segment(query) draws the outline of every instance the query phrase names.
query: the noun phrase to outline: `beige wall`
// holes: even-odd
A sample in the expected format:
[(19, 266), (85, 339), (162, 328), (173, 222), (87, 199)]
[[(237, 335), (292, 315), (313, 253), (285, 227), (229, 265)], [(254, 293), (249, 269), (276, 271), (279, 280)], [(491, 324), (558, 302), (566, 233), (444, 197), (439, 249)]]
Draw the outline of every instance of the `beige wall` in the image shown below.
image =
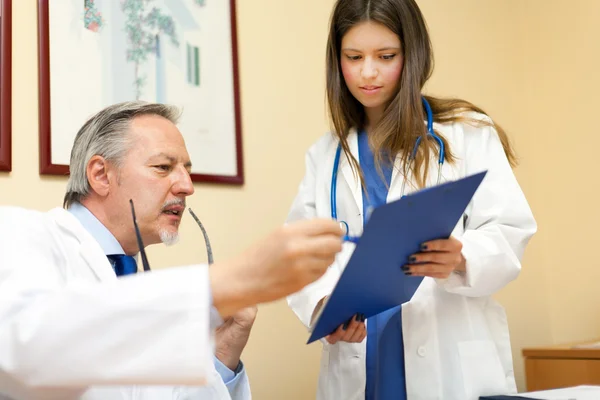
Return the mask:
[[(600, 31), (593, 18), (600, 14), (600, 2), (593, 0), (573, 0), (567, 3), (557, 0), (419, 0), (430, 28), (436, 53), (436, 71), (426, 90), (432, 94), (463, 97), (483, 107), (509, 131), (523, 162), (516, 172), (541, 228), (528, 249), (520, 278), (497, 295), (508, 311), (518, 382), (523, 389), (522, 347), (600, 337), (600, 291), (596, 289), (600, 276), (600, 263), (590, 256), (595, 243), (593, 227), (600, 222), (597, 204), (599, 177), (592, 157), (600, 146), (599, 136), (593, 132), (593, 120), (598, 102), (600, 58), (597, 42)], [(232, 255), (282, 222), (302, 176), (304, 150), (327, 129), (324, 105), (324, 47), (329, 13), (334, 0), (238, 0), (238, 26), (246, 185), (241, 188), (199, 184), (189, 204), (199, 214), (210, 233), (217, 261)], [(60, 177), (38, 177), (37, 75), (36, 0), (13, 0), (13, 173), (0, 175), (0, 204), (16, 204), (42, 210), (60, 205), (66, 180)], [(283, 302), (262, 306), (244, 358), (251, 378), (255, 399), (307, 399), (314, 396), (320, 345), (304, 346), (307, 334)], [(154, 267), (193, 263), (205, 260), (201, 235), (189, 219), (182, 224), (183, 240), (176, 248), (155, 247), (148, 253)]]
[(524, 13), (531, 16), (531, 23), (539, 29), (529, 29), (528, 47), (529, 81), (524, 84), (524, 95), (531, 112), (524, 122), (529, 135), (525, 147), (530, 155), (533, 167), (531, 173), (534, 190), (530, 198), (540, 221), (539, 250), (530, 254), (533, 263), (543, 264), (547, 275), (546, 306), (549, 311), (554, 342), (591, 339), (600, 337), (600, 263), (593, 255), (593, 246), (597, 245), (600, 214), (598, 203), (600, 180), (596, 174), (600, 138), (593, 124), (598, 114), (600, 82), (600, 48), (598, 44), (600, 32), (596, 17), (600, 14), (600, 1), (575, 0), (567, 7), (557, 1), (525, 1)]
[[(519, 168), (515, 171), (538, 220), (541, 205), (531, 202), (537, 190), (534, 168), (537, 162), (533, 145), (540, 145), (537, 141), (529, 140), (532, 136), (527, 124), (532, 116), (523, 110), (529, 105), (525, 98), (524, 84), (535, 75), (535, 70), (528, 67), (525, 57), (535, 43), (522, 42), (532, 26), (527, 24), (528, 18), (518, 12), (521, 1), (491, 1), (469, 0), (454, 1), (422, 0), (419, 3), (426, 17), (432, 37), (436, 60), (436, 69), (427, 89), (435, 94), (461, 97), (469, 100), (480, 106), (507, 130), (516, 147), (521, 160)], [(552, 343), (552, 337), (546, 293), (546, 266), (538, 255), (541, 250), (539, 237), (535, 236), (528, 249), (520, 278), (499, 293), (496, 297), (506, 308), (510, 325), (515, 371), (520, 390), (524, 389), (523, 365), (520, 348), (527, 346)]]

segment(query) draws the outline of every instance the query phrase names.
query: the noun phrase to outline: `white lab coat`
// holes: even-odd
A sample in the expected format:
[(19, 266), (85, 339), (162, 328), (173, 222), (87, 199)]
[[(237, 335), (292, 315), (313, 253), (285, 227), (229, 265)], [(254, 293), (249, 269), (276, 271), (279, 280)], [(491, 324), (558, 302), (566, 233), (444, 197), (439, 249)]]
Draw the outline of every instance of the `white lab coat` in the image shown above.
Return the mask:
[(0, 399), (164, 400), (169, 399), (230, 399), (229, 393), (213, 365), (213, 335), (209, 326), (210, 310), (208, 269), (205, 265), (168, 269), (118, 279), (98, 243), (69, 212), (59, 208), (43, 213), (8, 207), (0, 207)]
[[(410, 303), (403, 304), (402, 313), (407, 394), (409, 400), (477, 400), (480, 395), (514, 393), (516, 389), (507, 321), (504, 309), (490, 296), (517, 277), (521, 268), (520, 261), (527, 243), (536, 230), (536, 224), (529, 207), (508, 163), (496, 132), (493, 128), (456, 124), (433, 125), (447, 140), (457, 160), (456, 164), (445, 163), (442, 169), (442, 181), (454, 180), (487, 169), (488, 173), (453, 233), (463, 244), (463, 253), (467, 261), (467, 273), (464, 277), (454, 274), (444, 281), (425, 277)], [(330, 346), (323, 338), (323, 342), (317, 400), (356, 400), (365, 398), (366, 369), (365, 365), (366, 341), (356, 344), (342, 342)], [(288, 221), (317, 217), (331, 218), (330, 201), (331, 176), (338, 140), (329, 133), (310, 148), (306, 156), (306, 173), (290, 212)], [(335, 262), (321, 279), (288, 297), (288, 304), (307, 327), (317, 302), (331, 292), (354, 248), (353, 244), (345, 243)], [(338, 176), (337, 199), (338, 219), (348, 222), (351, 235), (360, 235), (363, 227), (361, 185), (352, 173), (349, 162), (342, 153)], [(389, 186), (388, 202), (399, 198), (403, 178), (398, 159)], [(435, 184), (437, 177), (437, 154), (432, 157), (428, 186)], [(358, 159), (357, 135), (353, 132), (348, 139), (352, 154)], [(406, 192), (415, 191), (415, 185), (409, 181)], [(375, 272), (377, 267), (375, 258), (371, 267)]]

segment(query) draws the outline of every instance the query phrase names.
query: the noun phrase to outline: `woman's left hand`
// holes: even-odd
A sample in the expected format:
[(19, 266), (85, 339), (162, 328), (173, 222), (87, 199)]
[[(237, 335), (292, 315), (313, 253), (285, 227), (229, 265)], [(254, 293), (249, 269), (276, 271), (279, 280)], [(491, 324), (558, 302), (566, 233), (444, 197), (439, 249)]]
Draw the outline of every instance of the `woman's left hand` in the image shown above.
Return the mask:
[(462, 243), (453, 236), (448, 239), (443, 239), (426, 242), (421, 245), (421, 252), (411, 255), (406, 265), (402, 266), (402, 269), (406, 275), (417, 276), (425, 276), (444, 279), (448, 278), (452, 272), (466, 273), (466, 261), (461, 252), (462, 248)]

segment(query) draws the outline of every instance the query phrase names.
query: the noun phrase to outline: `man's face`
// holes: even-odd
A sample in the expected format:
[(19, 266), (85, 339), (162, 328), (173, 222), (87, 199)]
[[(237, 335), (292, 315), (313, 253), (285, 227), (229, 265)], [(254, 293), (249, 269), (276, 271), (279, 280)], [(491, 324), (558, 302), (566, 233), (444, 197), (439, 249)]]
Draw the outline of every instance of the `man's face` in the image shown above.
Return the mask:
[(185, 198), (195, 192), (190, 177), (191, 162), (182, 135), (174, 124), (167, 119), (154, 115), (145, 115), (135, 118), (132, 122), (129, 133), (132, 143), (120, 169), (115, 170), (113, 178), (110, 182), (109, 207), (113, 207), (117, 213), (110, 213), (115, 217), (120, 219), (125, 231), (130, 231), (126, 226), (133, 228), (129, 199), (132, 199), (135, 207), (136, 217), (145, 245), (163, 242), (167, 244), (174, 243), (177, 238), (179, 225), (185, 208)]

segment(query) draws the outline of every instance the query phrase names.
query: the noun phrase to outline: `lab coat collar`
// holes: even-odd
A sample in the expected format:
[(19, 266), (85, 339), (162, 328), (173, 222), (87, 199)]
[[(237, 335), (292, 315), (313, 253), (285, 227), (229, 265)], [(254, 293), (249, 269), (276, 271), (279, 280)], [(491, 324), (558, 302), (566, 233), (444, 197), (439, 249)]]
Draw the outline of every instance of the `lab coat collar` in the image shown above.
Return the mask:
[(79, 252), (82, 258), (100, 281), (114, 280), (116, 277), (115, 273), (97, 240), (89, 233), (75, 216), (62, 208), (58, 207), (49, 211), (49, 215), (56, 223), (65, 235), (69, 235), (79, 242), (80, 245)]

